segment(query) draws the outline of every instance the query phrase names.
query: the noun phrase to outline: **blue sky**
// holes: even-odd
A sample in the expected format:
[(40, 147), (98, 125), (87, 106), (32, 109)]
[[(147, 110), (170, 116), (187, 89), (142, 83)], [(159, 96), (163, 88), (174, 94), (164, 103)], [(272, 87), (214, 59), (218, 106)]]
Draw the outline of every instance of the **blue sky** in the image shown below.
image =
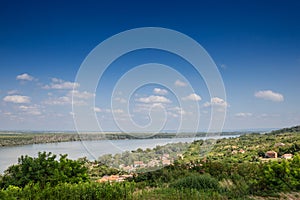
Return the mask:
[[(78, 105), (95, 98), (95, 114), (104, 131), (119, 130), (111, 112), (126, 121), (127, 116), (123, 106), (124, 102), (129, 102), (130, 117), (138, 124), (142, 126), (149, 124), (149, 109), (154, 108), (154, 117), (159, 119), (161, 112), (156, 113), (155, 108), (166, 113), (164, 120), (165, 124), (163, 130), (176, 130), (182, 116), (192, 119), (196, 111), (200, 113), (199, 130), (205, 130), (208, 126), (212, 104), (226, 111), (225, 129), (277, 128), (291, 126), (300, 124), (300, 91), (299, 86), (300, 64), (300, 3), (296, 1), (177, 1), (170, 3), (166, 1), (75, 1), (0, 1), (0, 64), (1, 68), (0, 91), (0, 130), (74, 130), (72, 104), (72, 94), (79, 98)], [(197, 76), (190, 66), (181, 59), (170, 53), (156, 50), (143, 50), (130, 53), (121, 57), (112, 64), (95, 92), (76, 90), (76, 75), (84, 59), (99, 43), (120, 32), (139, 27), (162, 27), (178, 31), (191, 37), (204, 47), (216, 64), (223, 79), (227, 98), (211, 97), (201, 76)], [(153, 62), (162, 63), (171, 66), (185, 76), (191, 83), (195, 92), (186, 94), (185, 81), (156, 72), (170, 81), (169, 82), (183, 91), (179, 94), (173, 94), (169, 89), (158, 84), (147, 85), (135, 91), (130, 99), (124, 99), (124, 90), (112, 97), (112, 90), (120, 77), (134, 66)], [(199, 109), (183, 110), (178, 101), (187, 102), (198, 105)], [(116, 101), (116, 108), (111, 108), (111, 101)], [(71, 91), (75, 85), (75, 91)]]

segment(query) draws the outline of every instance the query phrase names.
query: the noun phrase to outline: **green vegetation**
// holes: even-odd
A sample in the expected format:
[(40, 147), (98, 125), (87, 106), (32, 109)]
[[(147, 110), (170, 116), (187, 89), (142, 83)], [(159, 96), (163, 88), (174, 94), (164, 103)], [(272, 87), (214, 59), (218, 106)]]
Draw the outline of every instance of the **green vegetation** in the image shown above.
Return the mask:
[[(289, 132), (279, 131), (267, 134), (247, 134), (237, 138), (204, 141), (200, 140), (189, 144), (183, 143), (175, 144), (143, 150), (141, 149), (123, 154), (105, 156), (101, 161), (91, 162), (85, 159), (75, 161), (67, 159), (67, 155), (61, 155), (59, 159), (50, 153), (40, 153), (36, 159), (26, 156), (21, 157), (18, 164), (8, 168), (5, 173), (0, 179), (0, 199), (265, 199), (269, 198), (280, 199), (300, 199), (300, 133), (293, 131)], [(122, 182), (113, 181), (109, 182), (103, 182), (99, 181), (102, 176), (126, 174), (127, 173), (118, 169), (117, 165), (124, 162), (131, 166), (131, 160), (143, 160), (156, 158), (159, 151), (162, 155), (168, 153), (170, 157), (175, 155), (176, 150), (187, 150), (170, 165), (154, 170), (145, 165)], [(268, 150), (277, 152), (278, 158), (267, 158), (265, 154)], [(291, 159), (280, 158), (283, 154), (293, 154)], [(204, 154), (202, 149), (207, 149), (213, 145), (208, 154)], [(106, 158), (106, 163), (112, 162), (114, 167), (109, 167), (103, 162)], [(137, 152), (143, 157), (135, 157)]]
[(38, 133), (16, 132), (0, 132), (0, 146), (11, 146), (22, 145), (35, 144), (50, 143), (65, 142), (86, 140), (94, 140), (115, 139), (127, 139), (124, 135), (120, 134), (120, 135), (112, 133), (101, 134), (93, 133), (80, 134), (74, 133), (51, 133), (45, 132), (41, 133), (37, 132)]
[(18, 164), (11, 166), (7, 169), (5, 174), (2, 179), (1, 183), (1, 187), (7, 188), (11, 185), (20, 187), (24, 187), (29, 184), (39, 184), (43, 188), (47, 184), (51, 186), (66, 182), (71, 183), (75, 183), (84, 182), (88, 180), (87, 168), (83, 166), (82, 162), (67, 159), (67, 155), (61, 155), (59, 161), (56, 160), (56, 155), (52, 155), (51, 153), (42, 152), (44, 153), (39, 152), (38, 157), (34, 158), (27, 156), (22, 156), (18, 160)]
[(126, 182), (122, 183), (113, 183), (115, 184), (103, 183), (102, 184), (96, 183), (89, 182), (85, 183), (61, 183), (51, 187), (48, 183), (42, 190), (39, 184), (29, 184), (22, 188), (15, 186), (11, 186), (6, 189), (2, 189), (0, 192), (0, 199), (39, 199), (56, 200), (60, 199), (63, 200), (67, 199), (71, 200), (86, 199), (90, 200), (103, 199), (131, 199), (134, 192), (134, 184)]
[(278, 130), (273, 131), (269, 134), (273, 134), (288, 133), (295, 133), (300, 132), (300, 126), (295, 126), (293, 127), (280, 129)]
[[(49, 132), (38, 132), (34, 133), (28, 132), (16, 132), (0, 131), (0, 146), (7, 146), (26, 145), (31, 144), (52, 143), (63, 142), (87, 140), (115, 140), (132, 139), (136, 139), (138, 138), (143, 139), (166, 138), (182, 137), (186, 138), (191, 137), (191, 138), (196, 137), (203, 137), (210, 136), (219, 135), (221, 134), (216, 134), (212, 133), (208, 134), (204, 133), (195, 133), (197, 134), (185, 133), (178, 134), (172, 133), (160, 133), (155, 135), (147, 133), (132, 133), (131, 135), (120, 133), (98, 133), (94, 132), (81, 134), (75, 133), (55, 132), (57, 133)], [(222, 135), (236, 135), (243, 134), (238, 132), (230, 132), (226, 133), (222, 133)]]
[(214, 190), (218, 191), (219, 189), (219, 184), (218, 180), (214, 178), (207, 174), (202, 175), (196, 174), (194, 175), (190, 175), (186, 177), (181, 178), (170, 184), (170, 187), (173, 187), (178, 189), (187, 188), (195, 189), (200, 190)]
[[(77, 141), (81, 140), (81, 137), (81, 136), (77, 134), (57, 133), (14, 133), (1, 132), (0, 135), (0, 146), (8, 146), (25, 145), (32, 144), (47, 143), (64, 142), (73, 141)], [(85, 139), (89, 139), (89, 137), (87, 136), (83, 136), (82, 138)], [(95, 136), (94, 139), (97, 139)], [(100, 136), (98, 139), (101, 139)]]

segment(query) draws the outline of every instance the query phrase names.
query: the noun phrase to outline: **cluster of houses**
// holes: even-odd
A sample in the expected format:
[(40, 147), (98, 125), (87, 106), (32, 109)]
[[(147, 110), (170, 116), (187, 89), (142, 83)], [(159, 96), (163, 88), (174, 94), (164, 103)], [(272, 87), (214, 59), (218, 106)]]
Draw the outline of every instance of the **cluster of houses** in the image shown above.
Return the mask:
[(243, 155), (245, 152), (245, 150), (241, 149), (239, 150), (234, 150), (233, 149), (232, 154), (242, 153)]
[(245, 150), (241, 149), (238, 150), (239, 147), (235, 146), (227, 146), (228, 149), (228, 147), (232, 149), (233, 149), (231, 153), (234, 154), (238, 154), (239, 153), (244, 154), (245, 152)]
[(111, 176), (106, 175), (104, 176), (100, 179), (96, 180), (96, 182), (101, 182), (99, 183), (108, 182), (121, 182), (125, 180), (127, 178), (132, 177), (132, 175), (109, 175)]
[[(268, 158), (278, 158), (278, 156), (277, 152), (273, 151), (268, 151), (265, 153), (265, 157)], [(283, 154), (281, 157), (281, 158), (286, 159), (291, 159), (293, 156), (293, 154)]]
[[(164, 166), (173, 164), (174, 159), (170, 158), (170, 155), (168, 154), (164, 154), (159, 158), (161, 159), (153, 159), (148, 162), (149, 163), (145, 163), (142, 161), (134, 161), (134, 163), (132, 165), (128, 166), (126, 166), (123, 164), (119, 166), (120, 169), (129, 173), (131, 173), (138, 169), (142, 168), (153, 167)], [(100, 183), (105, 182), (121, 182), (125, 180), (127, 178), (132, 177), (132, 174), (128, 174), (130, 175), (109, 175), (111, 176), (106, 175), (99, 179), (95, 181)], [(178, 154), (177, 156), (182, 157), (182, 154)]]
[[(272, 158), (278, 158), (278, 155), (276, 151), (267, 151), (266, 153), (265, 151), (265, 156), (263, 157), (267, 159)], [(237, 154), (239, 153), (244, 154), (245, 152), (245, 150), (243, 149), (239, 149), (239, 147), (235, 146), (230, 146), (232, 147), (228, 146), (232, 149), (233, 149), (231, 153), (233, 154)], [(287, 159), (291, 159), (293, 156), (293, 154), (284, 154), (279, 158)], [(276, 143), (274, 146), (274, 147), (285, 146), (285, 144), (283, 143)]]
[[(265, 158), (278, 158), (278, 156), (277, 152), (273, 151), (267, 151), (265, 154)], [(281, 157), (281, 158), (286, 159), (291, 159), (293, 156), (293, 154), (283, 154)], [(285, 146), (285, 144), (281, 142), (280, 143), (276, 143), (274, 146), (274, 147)]]
[[(123, 164), (119, 166), (120, 169), (127, 172), (132, 172), (138, 169), (143, 168), (150, 168), (162, 166), (165, 166), (173, 164), (174, 160), (172, 157), (171, 159), (169, 154), (164, 154), (158, 159), (153, 159), (148, 162), (149, 163), (145, 163), (142, 161), (133, 161), (135, 162), (131, 165), (126, 166), (126, 165)], [(176, 156), (180, 156), (179, 154)]]

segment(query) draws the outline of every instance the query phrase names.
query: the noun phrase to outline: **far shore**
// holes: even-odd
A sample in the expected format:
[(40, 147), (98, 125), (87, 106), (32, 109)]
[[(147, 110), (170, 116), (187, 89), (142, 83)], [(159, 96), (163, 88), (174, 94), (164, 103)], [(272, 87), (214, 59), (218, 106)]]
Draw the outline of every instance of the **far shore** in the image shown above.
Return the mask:
[(158, 134), (152, 133), (129, 133), (131, 134), (124, 133), (110, 132), (100, 133), (92, 132), (81, 134), (74, 132), (22, 132), (4, 131), (0, 131), (0, 147), (13, 146), (35, 144), (51, 143), (66, 142), (77, 141), (100, 140), (115, 140), (138, 139), (147, 139), (170, 138), (180, 138), (203, 137), (226, 136), (234, 135), (235, 136), (245, 134), (245, 132), (234, 132), (212, 133), (206, 133), (202, 132), (194, 133), (156, 133)]

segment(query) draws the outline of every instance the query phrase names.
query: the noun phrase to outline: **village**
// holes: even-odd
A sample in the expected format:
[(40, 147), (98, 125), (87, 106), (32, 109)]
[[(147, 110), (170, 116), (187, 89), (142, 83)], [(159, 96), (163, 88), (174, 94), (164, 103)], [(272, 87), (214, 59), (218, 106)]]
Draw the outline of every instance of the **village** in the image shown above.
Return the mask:
[[(121, 182), (125, 180), (127, 178), (132, 177), (135, 172), (142, 169), (157, 169), (157, 168), (170, 165), (174, 163), (174, 158), (171, 157), (170, 154), (164, 153), (166, 154), (162, 154), (162, 155), (159, 159), (155, 158), (152, 159), (148, 162), (147, 163), (139, 160), (138, 161), (134, 161), (132, 165), (125, 165), (123, 164), (119, 165), (119, 169), (129, 174), (124, 175), (120, 175), (116, 174), (108, 176), (109, 175), (105, 175), (101, 178), (95, 181), (98, 182)], [(183, 158), (183, 155), (181, 154), (177, 154), (178, 159), (179, 158)]]
[[(174, 163), (174, 158), (170, 157), (170, 154), (165, 153), (159, 158), (161, 159), (152, 159), (148, 162), (147, 163), (139, 160), (135, 161), (134, 161), (132, 165), (125, 165), (123, 164), (119, 165), (119, 169), (129, 174), (124, 175), (120, 175), (116, 174), (112, 175), (105, 175), (101, 178), (95, 181), (98, 182), (121, 182), (125, 180), (127, 178), (133, 177), (133, 174), (142, 169), (153, 169), (166, 166), (171, 165)], [(261, 162), (267, 162), (272, 160), (285, 159), (292, 159), (293, 155), (294, 154), (286, 153), (279, 157), (277, 152), (272, 150), (268, 150), (270, 151), (266, 151), (262, 157), (258, 157)], [(231, 153), (232, 155), (239, 154), (245, 154), (246, 152), (247, 151), (236, 146), (231, 146), (231, 149), (233, 149)], [(276, 147), (285, 146), (285, 144), (283, 143), (277, 143), (273, 146)], [(176, 155), (178, 159), (183, 159), (183, 154), (178, 154)], [(205, 157), (200, 161), (205, 162), (207, 162), (207, 158)], [(199, 165), (202, 166), (202, 164)]]

